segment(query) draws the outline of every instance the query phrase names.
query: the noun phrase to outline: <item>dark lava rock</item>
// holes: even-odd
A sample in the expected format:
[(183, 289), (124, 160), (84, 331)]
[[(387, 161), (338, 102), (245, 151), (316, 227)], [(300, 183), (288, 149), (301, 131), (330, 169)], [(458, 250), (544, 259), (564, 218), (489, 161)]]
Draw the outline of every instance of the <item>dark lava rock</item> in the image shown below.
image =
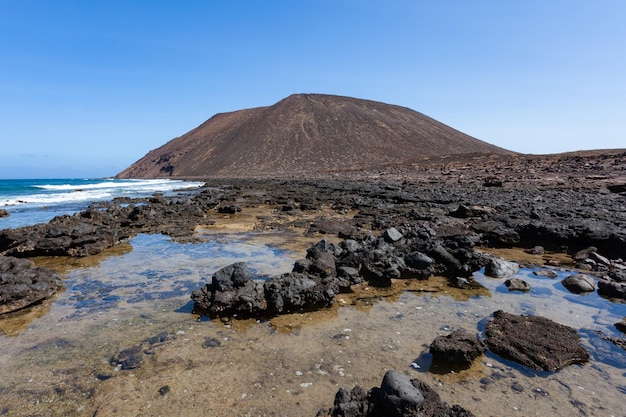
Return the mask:
[(580, 250), (573, 255), (574, 260), (581, 261), (586, 259), (590, 257), (592, 253), (593, 253), (597, 252), (597, 248), (593, 246), (590, 246)]
[(403, 238), (403, 235), (394, 227), (393, 227), (386, 230), (383, 235), (384, 238), (387, 242), (392, 243), (396, 242)]
[(5, 256), (0, 256), (0, 315), (21, 309), (50, 297), (60, 290), (63, 286), (61, 279), (54, 273), (46, 268), (36, 267), (32, 261), (28, 260)]
[(486, 349), (483, 343), (479, 340), (477, 336), (464, 329), (459, 329), (446, 336), (441, 335), (436, 337), (430, 346), (430, 352), (433, 356), (434, 360), (440, 361), (456, 365), (470, 365), (472, 361), (484, 353)]
[(611, 185), (607, 186), (607, 189), (613, 193), (626, 193), (626, 184), (613, 184), (615, 185)]
[(245, 263), (239, 262), (220, 269), (214, 274), (211, 283), (192, 293), (191, 298), (195, 303), (194, 310), (199, 313), (216, 316), (233, 315), (238, 314), (245, 317), (270, 314), (281, 314), (298, 310), (308, 310), (326, 307), (333, 304), (335, 296), (339, 289), (337, 278), (333, 276), (325, 277), (316, 276), (305, 273), (293, 272), (271, 277), (264, 282), (252, 280), (252, 276)]
[(484, 206), (476, 206), (460, 205), (457, 210), (450, 213), (450, 216), (460, 218), (470, 218), (474, 217), (479, 218), (484, 216), (488, 216), (494, 213), (495, 211), (493, 208)]
[(520, 279), (514, 278), (510, 279), (507, 279), (504, 284), (508, 289), (511, 293), (513, 291), (528, 292), (531, 290), (531, 286), (525, 281)]
[(210, 348), (217, 347), (221, 346), (221, 341), (218, 340), (218, 339), (210, 337), (209, 338), (208, 336), (202, 344), (202, 348)]
[(604, 280), (598, 280), (598, 294), (609, 298), (626, 299), (626, 283), (622, 282), (615, 282)]
[(8, 211), (4, 209), (0, 209), (0, 218), (8, 217), (10, 215), (9, 211)]
[(519, 271), (519, 266), (517, 263), (509, 261), (499, 258), (490, 258), (485, 267), (485, 275), (496, 278), (502, 278), (507, 276), (512, 275)]
[(558, 275), (555, 271), (548, 269), (541, 269), (543, 270), (533, 271), (534, 276), (535, 275), (538, 276), (542, 276), (554, 279), (558, 277)]
[(571, 292), (576, 294), (595, 291), (595, 282), (593, 278), (587, 275), (583, 274), (576, 274), (567, 277), (561, 281), (561, 284)]
[(417, 270), (427, 270), (431, 269), (435, 261), (430, 257), (420, 252), (416, 251), (412, 252), (405, 256), (405, 262), (407, 266), (413, 268)]
[(342, 388), (336, 394), (333, 407), (321, 410), (317, 413), (317, 417), (471, 417), (475, 415), (457, 405), (450, 406), (441, 401), (440, 397), (431, 387), (417, 379), (411, 379), (403, 373), (390, 369), (385, 375), (380, 388), (375, 387), (368, 391), (357, 385), (352, 391)]
[(611, 280), (617, 282), (626, 282), (626, 269), (622, 269), (618, 270), (614, 270), (609, 272), (608, 275)]
[(244, 262), (237, 262), (221, 269), (213, 274), (211, 283), (192, 293), (191, 297), (195, 304), (195, 310), (200, 313), (206, 313), (216, 315), (226, 314), (230, 315), (238, 313), (247, 314), (253, 314), (265, 311), (267, 307), (264, 292), (263, 283), (252, 280), (252, 275)]
[(483, 186), (486, 187), (502, 187), (503, 185), (503, 181), (496, 177), (489, 177), (484, 179)]
[(219, 213), (228, 214), (236, 214), (241, 212), (242, 210), (241, 206), (240, 206), (236, 204), (231, 204), (233, 205), (222, 206), (217, 209)]
[(305, 309), (313, 309), (327, 307), (333, 304), (336, 292), (336, 288), (333, 281), (323, 282), (319, 282), (304, 274), (294, 273), (287, 273), (277, 277), (273, 277), (266, 281), (264, 285), (265, 293), (267, 301), (267, 308), (270, 313), (279, 314)]
[(425, 400), (418, 388), (414, 386), (407, 375), (395, 370), (390, 370), (384, 376), (380, 389), (380, 399), (390, 410), (392, 414), (402, 415), (409, 410), (416, 410), (419, 405)]
[(494, 318), (486, 325), (487, 345), (490, 350), (503, 357), (534, 369), (552, 372), (569, 365), (588, 361), (589, 353), (579, 345), (580, 338), (575, 330), (569, 327), (540, 316), (519, 316), (499, 310), (493, 313)]
[(541, 246), (535, 246), (532, 248), (524, 250), (526, 253), (534, 255), (542, 255), (545, 253), (545, 249)]
[(144, 356), (142, 349), (142, 345), (138, 345), (122, 350), (120, 353), (111, 359), (111, 364), (121, 366), (121, 369), (126, 370), (135, 369), (141, 366)]

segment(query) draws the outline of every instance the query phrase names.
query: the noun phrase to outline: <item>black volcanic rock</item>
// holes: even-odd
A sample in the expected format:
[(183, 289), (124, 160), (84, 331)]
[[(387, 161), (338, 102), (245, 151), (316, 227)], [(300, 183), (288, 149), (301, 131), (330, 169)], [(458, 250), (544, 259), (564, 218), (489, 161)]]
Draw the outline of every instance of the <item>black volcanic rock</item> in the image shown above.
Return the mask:
[(220, 176), (250, 177), (298, 173), (360, 170), (415, 162), (425, 157), (455, 154), (482, 153), (513, 154), (508, 151), (469, 136), (422, 114), (404, 107), (348, 97), (316, 94), (294, 94), (271, 106), (218, 114), (196, 128), (156, 149), (119, 174), (118, 178), (134, 178)]
[(333, 407), (326, 409), (319, 410), (316, 417), (467, 417), (473, 417), (474, 414), (458, 405), (451, 406), (441, 400), (439, 394), (428, 385), (416, 378), (411, 380), (407, 375), (395, 370), (391, 370), (386, 372), (380, 387), (374, 387), (368, 391), (357, 385), (351, 390), (342, 388), (336, 393)]
[(455, 365), (465, 366), (469, 366), (473, 360), (483, 354), (486, 350), (483, 343), (473, 334), (464, 329), (458, 329), (446, 336), (442, 335), (436, 337), (430, 345), (430, 352), (435, 360), (441, 361)]
[(549, 371), (553, 372), (571, 364), (583, 363), (589, 360), (589, 353), (579, 344), (580, 338), (574, 329), (540, 316), (534, 316), (514, 315), (500, 310), (493, 313), (494, 319), (486, 325), (487, 345), (490, 350), (503, 357), (537, 370)]
[(51, 271), (45, 268), (36, 267), (32, 261), (13, 257), (4, 256), (0, 256), (0, 314), (8, 313), (31, 305), (50, 297), (63, 287), (61, 279)]

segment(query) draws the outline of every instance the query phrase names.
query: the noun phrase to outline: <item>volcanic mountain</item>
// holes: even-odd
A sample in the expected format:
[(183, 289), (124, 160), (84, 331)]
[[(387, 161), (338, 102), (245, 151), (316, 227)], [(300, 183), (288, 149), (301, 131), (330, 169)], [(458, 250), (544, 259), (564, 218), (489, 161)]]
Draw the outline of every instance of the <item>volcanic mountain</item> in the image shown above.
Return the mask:
[(471, 137), (420, 113), (407, 108), (367, 100), (338, 96), (314, 94), (294, 94), (269, 107), (262, 107), (217, 114), (196, 128), (152, 151), (119, 174), (118, 178), (197, 177), (223, 176), (242, 177), (273, 176), (373, 169), (386, 166), (412, 163), (427, 157), (471, 153), (512, 153), (506, 150)]

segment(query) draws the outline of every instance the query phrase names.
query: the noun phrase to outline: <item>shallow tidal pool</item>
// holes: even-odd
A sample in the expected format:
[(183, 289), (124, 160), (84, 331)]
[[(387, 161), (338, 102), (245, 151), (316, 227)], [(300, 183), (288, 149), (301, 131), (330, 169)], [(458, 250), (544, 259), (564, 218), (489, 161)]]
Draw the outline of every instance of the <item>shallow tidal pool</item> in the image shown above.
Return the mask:
[[(532, 285), (531, 293), (508, 293), (502, 280), (474, 275), (483, 288), (467, 291), (447, 287), (445, 279), (434, 277), (425, 281), (396, 281), (392, 288), (359, 287), (352, 294), (339, 294), (334, 307), (318, 312), (286, 315), (269, 320), (210, 320), (192, 314), (191, 292), (207, 283), (214, 271), (235, 261), (245, 261), (258, 276), (275, 275), (290, 271), (295, 260), (305, 255), (304, 245), (286, 245), (293, 237), (268, 233), (239, 233), (208, 236), (199, 243), (180, 244), (160, 235), (143, 235), (100, 256), (83, 259), (38, 259), (36, 263), (54, 268), (64, 279), (66, 290), (47, 303), (0, 318), (0, 415), (45, 416), (314, 416), (320, 408), (331, 406), (337, 389), (379, 386), (385, 371), (396, 368), (431, 385), (449, 404), (459, 404), (479, 416), (626, 416), (626, 352), (603, 337), (622, 337), (612, 325), (626, 316), (626, 306), (600, 298), (597, 294), (572, 295), (558, 282), (569, 273), (559, 270), (557, 280), (534, 275), (532, 269), (523, 269), (516, 275)], [(492, 312), (501, 309), (510, 313), (540, 315), (577, 329), (592, 357), (588, 364), (570, 366), (556, 373), (534, 372), (488, 353), (467, 370), (446, 373), (432, 368), (428, 348), (435, 336), (463, 327), (480, 335)], [(139, 345), (143, 348), (142, 361), (138, 368), (125, 370), (110, 362), (122, 350)], [(163, 333), (168, 335), (151, 344), (145, 341)]]

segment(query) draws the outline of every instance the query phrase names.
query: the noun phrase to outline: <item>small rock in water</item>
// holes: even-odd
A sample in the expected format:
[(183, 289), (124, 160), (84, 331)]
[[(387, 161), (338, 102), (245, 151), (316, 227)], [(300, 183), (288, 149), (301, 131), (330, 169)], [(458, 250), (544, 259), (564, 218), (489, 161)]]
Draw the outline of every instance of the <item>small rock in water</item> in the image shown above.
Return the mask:
[(215, 338), (209, 337), (207, 337), (203, 343), (202, 346), (202, 348), (208, 348), (217, 347), (221, 346), (221, 341)]
[(520, 279), (514, 278), (513, 279), (509, 279), (505, 281), (505, 285), (508, 289), (509, 291), (513, 291), (528, 292), (531, 290), (531, 286), (525, 281)]
[(593, 292), (595, 289), (595, 283), (594, 279), (587, 275), (583, 274), (576, 274), (567, 277), (561, 281), (561, 284), (571, 292), (577, 294), (587, 292)]
[(541, 269), (543, 270), (533, 271), (534, 276), (535, 275), (538, 276), (542, 276), (554, 279), (558, 277), (558, 275), (555, 271), (548, 269)]
[(485, 352), (484, 344), (475, 335), (464, 329), (459, 329), (446, 336), (437, 336), (430, 345), (430, 353), (433, 355), (433, 359), (455, 365), (464, 366), (468, 366), (475, 359)]
[(141, 345), (137, 345), (123, 350), (116, 356), (111, 361), (112, 364), (120, 367), (124, 370), (136, 369), (142, 364), (143, 360), (143, 354)]
[(524, 387), (518, 382), (516, 381), (511, 385), (511, 389), (514, 391), (518, 392), (522, 392), (524, 391)]

